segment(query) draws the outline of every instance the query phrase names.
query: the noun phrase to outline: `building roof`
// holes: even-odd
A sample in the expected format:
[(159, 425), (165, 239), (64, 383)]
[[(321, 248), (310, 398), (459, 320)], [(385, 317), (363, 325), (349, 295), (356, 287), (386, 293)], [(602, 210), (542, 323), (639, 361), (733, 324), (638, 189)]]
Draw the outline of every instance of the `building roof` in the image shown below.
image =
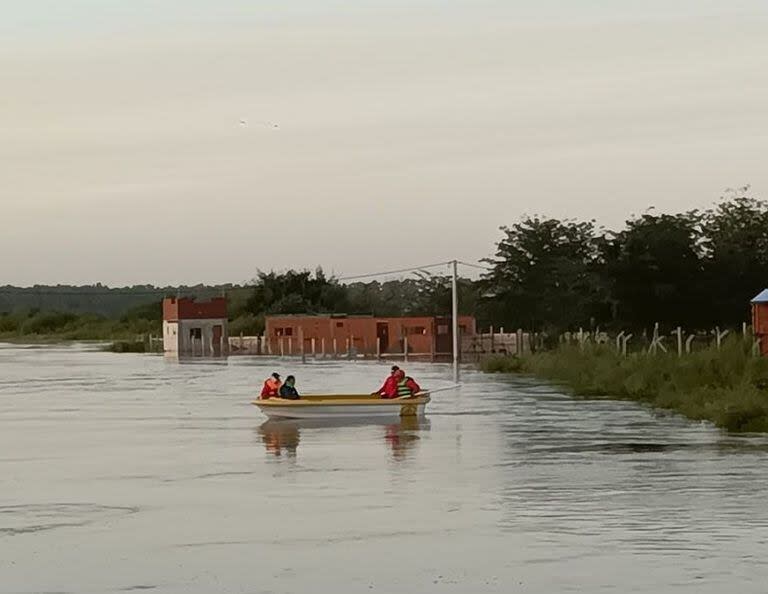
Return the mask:
[(751, 303), (768, 303), (768, 289), (765, 289), (755, 297), (752, 299)]

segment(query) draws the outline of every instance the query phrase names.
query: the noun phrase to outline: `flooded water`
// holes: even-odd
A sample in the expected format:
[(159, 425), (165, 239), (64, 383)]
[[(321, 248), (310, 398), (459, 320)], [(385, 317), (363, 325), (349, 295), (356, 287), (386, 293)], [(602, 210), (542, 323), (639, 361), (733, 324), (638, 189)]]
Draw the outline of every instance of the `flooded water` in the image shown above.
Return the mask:
[[(155, 356), (106, 354), (89, 347), (27, 348), (0, 346), (0, 592), (241, 592), (245, 593), (570, 592), (765, 592), (768, 585), (768, 440), (760, 437), (733, 437), (674, 416), (654, 414), (630, 403), (574, 401), (553, 388), (528, 380), (466, 372), (461, 390), (436, 394), (426, 420), (389, 424), (269, 423), (248, 401), (270, 371), (295, 372), (304, 391), (355, 391), (375, 389), (388, 370), (385, 364), (348, 362), (310, 363), (233, 358), (226, 363), (177, 364)], [(448, 367), (412, 364), (408, 369), (423, 385), (434, 388), (450, 384)]]

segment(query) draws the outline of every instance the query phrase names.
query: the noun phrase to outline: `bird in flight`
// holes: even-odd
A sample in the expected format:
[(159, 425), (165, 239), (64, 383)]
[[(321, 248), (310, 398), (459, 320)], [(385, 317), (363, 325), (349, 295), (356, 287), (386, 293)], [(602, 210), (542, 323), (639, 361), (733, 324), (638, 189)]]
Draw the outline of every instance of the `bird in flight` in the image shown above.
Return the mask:
[[(280, 127), (278, 123), (272, 122), (263, 122), (263, 125), (272, 129), (279, 129)], [(239, 121), (240, 126), (244, 127), (248, 127), (248, 120), (241, 118)]]

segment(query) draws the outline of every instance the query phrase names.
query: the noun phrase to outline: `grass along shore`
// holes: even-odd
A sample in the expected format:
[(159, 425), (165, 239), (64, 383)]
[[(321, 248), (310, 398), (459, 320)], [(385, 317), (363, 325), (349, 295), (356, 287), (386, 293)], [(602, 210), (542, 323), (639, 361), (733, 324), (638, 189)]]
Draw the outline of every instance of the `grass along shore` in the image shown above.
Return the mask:
[(565, 385), (577, 397), (624, 399), (642, 402), (654, 407), (675, 411), (693, 420), (709, 421), (720, 427), (733, 432), (768, 432), (768, 359), (753, 356), (749, 342), (733, 338), (724, 343), (721, 349), (711, 348), (679, 357), (670, 353), (647, 354), (638, 353), (623, 357), (608, 345), (587, 345), (583, 350), (572, 346), (564, 346), (555, 350), (526, 355), (522, 357), (504, 356), (489, 358), (481, 363), (481, 368), (488, 373), (519, 373), (532, 375)]
[(27, 343), (67, 341), (97, 341), (120, 340), (135, 341), (137, 336), (152, 334), (159, 336), (163, 328), (160, 321), (146, 318), (125, 316), (119, 319), (113, 319), (95, 315), (81, 315), (59, 312), (28, 312), (13, 314), (0, 314), (0, 341)]

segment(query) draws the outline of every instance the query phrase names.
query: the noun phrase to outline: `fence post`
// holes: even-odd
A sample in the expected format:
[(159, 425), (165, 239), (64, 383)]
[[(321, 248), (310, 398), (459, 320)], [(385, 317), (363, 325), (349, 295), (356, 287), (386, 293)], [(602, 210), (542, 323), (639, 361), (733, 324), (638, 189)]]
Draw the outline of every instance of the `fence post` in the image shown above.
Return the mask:
[(616, 348), (617, 352), (621, 352), (623, 342), (624, 332), (625, 331), (622, 331), (617, 335), (616, 340)]
[(690, 354), (692, 350), (692, 345), (693, 341), (695, 338), (695, 334), (690, 334), (686, 340), (685, 346), (685, 350), (687, 354)]
[(623, 337), (622, 354), (625, 358), (627, 355), (627, 345), (629, 341), (633, 336), (631, 333)]
[(523, 330), (519, 328), (516, 332), (516, 354), (520, 357), (524, 355), (523, 334)]
[(720, 331), (719, 326), (715, 328), (716, 340), (717, 349), (720, 350), (722, 344), (722, 340), (728, 335), (729, 331), (727, 329), (722, 332)]
[(376, 340), (376, 358), (377, 360), (381, 360), (381, 337), (377, 337)]
[(305, 344), (303, 327), (299, 327), (299, 331), (300, 351), (302, 364), (306, 364)]
[(408, 339), (407, 334), (406, 334), (403, 339), (404, 362), (408, 362)]
[(652, 341), (649, 347), (648, 352), (652, 354), (656, 354), (659, 348), (666, 353), (667, 351), (666, 347), (662, 343), (664, 337), (659, 335), (659, 324), (658, 322), (654, 324), (654, 329)]
[(680, 326), (678, 326), (676, 330), (677, 338), (677, 342), (678, 356), (682, 358), (683, 350), (683, 335), (682, 330)]

